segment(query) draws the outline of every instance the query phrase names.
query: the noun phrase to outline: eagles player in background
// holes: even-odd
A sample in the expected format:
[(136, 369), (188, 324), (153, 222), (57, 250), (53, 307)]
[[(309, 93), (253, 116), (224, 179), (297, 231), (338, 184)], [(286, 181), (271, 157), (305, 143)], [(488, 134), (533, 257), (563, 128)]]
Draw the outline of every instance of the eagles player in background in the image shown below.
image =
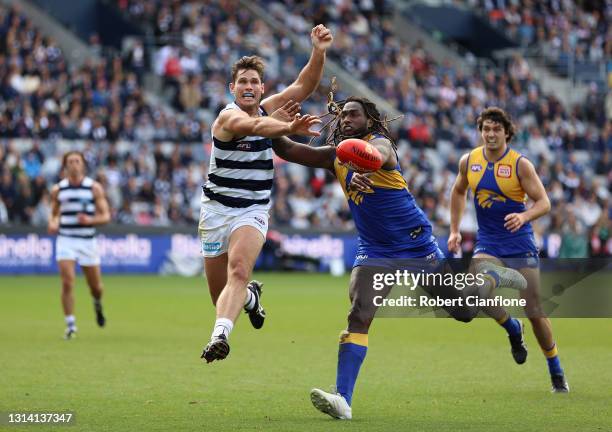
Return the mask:
[[(340, 335), (337, 369), (336, 391), (328, 392), (318, 389), (311, 390), (311, 402), (319, 410), (337, 419), (352, 419), (351, 403), (354, 388), (361, 365), (367, 353), (369, 328), (377, 310), (374, 300), (375, 296), (387, 297), (392, 287), (388, 286), (379, 291), (373, 289), (374, 273), (386, 273), (400, 265), (397, 260), (414, 260), (411, 268), (415, 271), (439, 267), (444, 257), (432, 233), (432, 226), (424, 213), (417, 205), (403, 177), (394, 142), (375, 104), (364, 98), (349, 97), (343, 105), (339, 114), (339, 120), (330, 137), (331, 145), (312, 147), (292, 141), (285, 137), (273, 140), (275, 152), (285, 160), (312, 167), (325, 168), (333, 172), (340, 183), (347, 199), (359, 236), (359, 244), (350, 280), (349, 295), (351, 306), (348, 316), (348, 326)], [(383, 160), (382, 168), (366, 176), (355, 172), (338, 161), (335, 145), (348, 137), (364, 139), (381, 152)], [(488, 273), (485, 290), (489, 292), (499, 285), (522, 290), (525, 284), (524, 278), (516, 271), (491, 265), (482, 273)], [(464, 308), (446, 310), (458, 320), (469, 322), (474, 315)], [(418, 258), (420, 269), (413, 268)], [(458, 292), (452, 288), (452, 295), (458, 296)], [(436, 294), (440, 291), (427, 291)]]
[[(531, 323), (533, 331), (546, 358), (551, 378), (553, 392), (570, 392), (562, 369), (553, 335), (550, 321), (545, 315), (539, 299), (539, 286), (540, 280), (538, 251), (530, 222), (548, 213), (551, 206), (544, 187), (532, 163), (508, 145), (515, 133), (515, 129), (506, 111), (496, 107), (489, 107), (482, 112), (476, 122), (484, 144), (461, 157), (459, 164), (459, 171), (451, 193), (451, 230), (448, 242), (448, 251), (459, 252), (461, 237), (459, 229), (461, 219), (465, 206), (468, 186), (473, 192), (478, 224), (478, 236), (473, 258), (490, 260), (517, 268), (528, 281), (528, 288), (520, 294), (527, 301), (525, 311)], [(510, 316), (501, 308), (485, 308), (485, 312), (495, 319), (508, 333), (513, 357), (518, 364), (525, 363), (527, 352), (523, 339), (523, 323)], [(528, 209), (525, 205), (527, 196), (535, 203)]]
[(65, 339), (72, 339), (76, 334), (77, 330), (74, 312), (74, 297), (73, 292), (75, 277), (75, 263), (79, 264), (84, 274), (93, 299), (97, 325), (103, 327), (106, 321), (102, 308), (103, 285), (101, 280), (100, 259), (97, 249), (95, 226), (108, 223), (111, 219), (109, 207), (101, 184), (85, 175), (86, 165), (84, 155), (78, 151), (69, 151), (63, 157), (62, 168), (66, 177), (51, 189), (51, 216), (48, 223), (49, 234), (58, 234), (56, 242), (56, 257), (62, 282), (61, 299), (66, 322)]

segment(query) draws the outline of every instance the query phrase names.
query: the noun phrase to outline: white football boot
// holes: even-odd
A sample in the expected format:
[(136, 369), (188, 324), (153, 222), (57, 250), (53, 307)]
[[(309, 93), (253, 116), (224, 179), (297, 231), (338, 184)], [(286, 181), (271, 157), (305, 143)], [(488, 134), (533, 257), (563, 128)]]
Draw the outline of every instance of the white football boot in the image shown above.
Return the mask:
[(76, 338), (77, 332), (77, 328), (76, 326), (66, 327), (64, 334), (64, 339), (66, 340), (70, 340)]
[(311, 400), (315, 408), (324, 413), (329, 415), (334, 418), (348, 420), (352, 419), (352, 410), (343, 396), (337, 393), (331, 393), (318, 389), (311, 389), (310, 396)]

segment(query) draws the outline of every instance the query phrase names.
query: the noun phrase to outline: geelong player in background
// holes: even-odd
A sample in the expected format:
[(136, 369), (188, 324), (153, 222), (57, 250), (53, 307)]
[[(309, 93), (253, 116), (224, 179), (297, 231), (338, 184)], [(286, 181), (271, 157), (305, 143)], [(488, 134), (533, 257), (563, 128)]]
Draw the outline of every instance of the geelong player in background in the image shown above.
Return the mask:
[(86, 176), (86, 163), (83, 153), (76, 151), (70, 151), (63, 156), (62, 166), (65, 178), (53, 187), (51, 193), (51, 215), (48, 225), (49, 234), (58, 234), (56, 244), (56, 257), (62, 282), (62, 292), (61, 297), (66, 326), (64, 339), (72, 339), (76, 334), (77, 330), (74, 312), (74, 298), (73, 291), (75, 279), (75, 263), (80, 264), (93, 298), (97, 324), (102, 328), (105, 324), (105, 318), (103, 313), (101, 300), (103, 292), (100, 267), (100, 260), (97, 248), (95, 226), (108, 223), (110, 219), (109, 207), (101, 184)]
[(208, 362), (224, 359), (229, 353), (229, 336), (243, 307), (255, 329), (263, 326), (265, 313), (260, 303), (261, 283), (248, 281), (265, 239), (268, 227), (268, 214), (274, 174), (271, 138), (290, 135), (318, 136), (319, 132), (309, 131), (310, 127), (321, 122), (317, 117), (296, 115), (290, 123), (276, 119), (274, 114), (276, 110), (285, 106), (295, 106), (310, 96), (318, 86), (323, 74), (326, 49), (331, 45), (333, 38), (330, 31), (321, 24), (312, 29), (311, 36), (313, 47), (310, 59), (294, 82), (281, 92), (262, 100), (264, 89), (264, 62), (257, 56), (243, 57), (232, 66), (232, 80), (229, 87), (235, 99), (220, 112), (212, 127), (213, 144), (208, 179), (203, 189), (199, 231), (207, 281), (212, 300), (216, 307), (216, 318), (210, 341), (205, 347), (201, 357)]
[[(478, 236), (473, 258), (488, 260), (515, 268), (522, 273), (528, 283), (527, 289), (520, 294), (527, 300), (525, 310), (535, 335), (547, 361), (552, 383), (552, 392), (567, 393), (569, 389), (559, 358), (550, 320), (545, 316), (539, 297), (540, 276), (538, 251), (530, 222), (548, 213), (551, 206), (544, 187), (532, 163), (507, 145), (515, 134), (515, 128), (506, 111), (496, 107), (489, 107), (479, 115), (477, 122), (483, 145), (462, 156), (459, 163), (459, 171), (451, 193), (451, 230), (448, 242), (449, 251), (456, 252), (460, 250), (461, 238), (459, 228), (466, 201), (468, 186), (473, 192), (478, 224)], [(525, 363), (527, 352), (523, 339), (523, 324), (518, 319), (510, 317), (502, 308), (485, 308), (485, 312), (494, 318), (508, 333), (513, 357), (518, 364)], [(528, 196), (534, 203), (529, 209), (524, 205)]]

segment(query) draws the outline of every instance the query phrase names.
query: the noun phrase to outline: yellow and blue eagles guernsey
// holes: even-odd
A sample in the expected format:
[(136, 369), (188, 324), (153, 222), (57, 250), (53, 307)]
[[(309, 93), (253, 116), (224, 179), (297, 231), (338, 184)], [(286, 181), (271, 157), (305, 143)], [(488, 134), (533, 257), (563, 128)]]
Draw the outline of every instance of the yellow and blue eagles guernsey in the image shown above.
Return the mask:
[(538, 252), (530, 223), (526, 223), (517, 232), (512, 233), (504, 227), (506, 215), (525, 211), (526, 194), (519, 181), (518, 162), (522, 156), (519, 152), (508, 148), (502, 157), (495, 162), (487, 161), (483, 146), (473, 149), (469, 154), (467, 162), (467, 177), (469, 185), (473, 192), (478, 224), (478, 238), (474, 253), (485, 253), (499, 257), (520, 257), (537, 256)]
[[(345, 193), (359, 236), (358, 248), (354, 266), (363, 265), (367, 260), (377, 259), (442, 258), (443, 256), (432, 233), (432, 226), (424, 213), (416, 204), (413, 196), (409, 191), (398, 161), (394, 169), (379, 169), (370, 176), (374, 186), (368, 191), (364, 192), (349, 190), (349, 185), (354, 172), (343, 164), (336, 158), (334, 162), (335, 173)], [(383, 136), (372, 134), (363, 139), (367, 141)]]

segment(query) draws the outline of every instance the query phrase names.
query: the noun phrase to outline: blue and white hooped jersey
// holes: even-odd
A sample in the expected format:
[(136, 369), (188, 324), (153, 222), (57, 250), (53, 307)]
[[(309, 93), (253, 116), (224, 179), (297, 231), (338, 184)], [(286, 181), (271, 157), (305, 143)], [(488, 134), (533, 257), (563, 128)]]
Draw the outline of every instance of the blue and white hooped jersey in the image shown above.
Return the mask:
[[(265, 209), (270, 209), (270, 198), (274, 175), (272, 142), (270, 138), (254, 136), (239, 137), (227, 142), (219, 140), (213, 136), (213, 143), (209, 167), (208, 180), (203, 187), (203, 202), (210, 201), (215, 201), (226, 207), (226, 211), (254, 206), (258, 206)], [(241, 108), (234, 102), (227, 105), (224, 110)], [(259, 111), (262, 116), (267, 115), (264, 109), (260, 107)]]
[(59, 202), (60, 218), (59, 235), (68, 237), (85, 238), (93, 238), (96, 233), (94, 226), (90, 225), (81, 225), (78, 221), (78, 214), (82, 213), (92, 217), (95, 215), (95, 201), (92, 188), (95, 180), (85, 176), (79, 185), (72, 185), (66, 177), (58, 183), (59, 191), (57, 198)]

